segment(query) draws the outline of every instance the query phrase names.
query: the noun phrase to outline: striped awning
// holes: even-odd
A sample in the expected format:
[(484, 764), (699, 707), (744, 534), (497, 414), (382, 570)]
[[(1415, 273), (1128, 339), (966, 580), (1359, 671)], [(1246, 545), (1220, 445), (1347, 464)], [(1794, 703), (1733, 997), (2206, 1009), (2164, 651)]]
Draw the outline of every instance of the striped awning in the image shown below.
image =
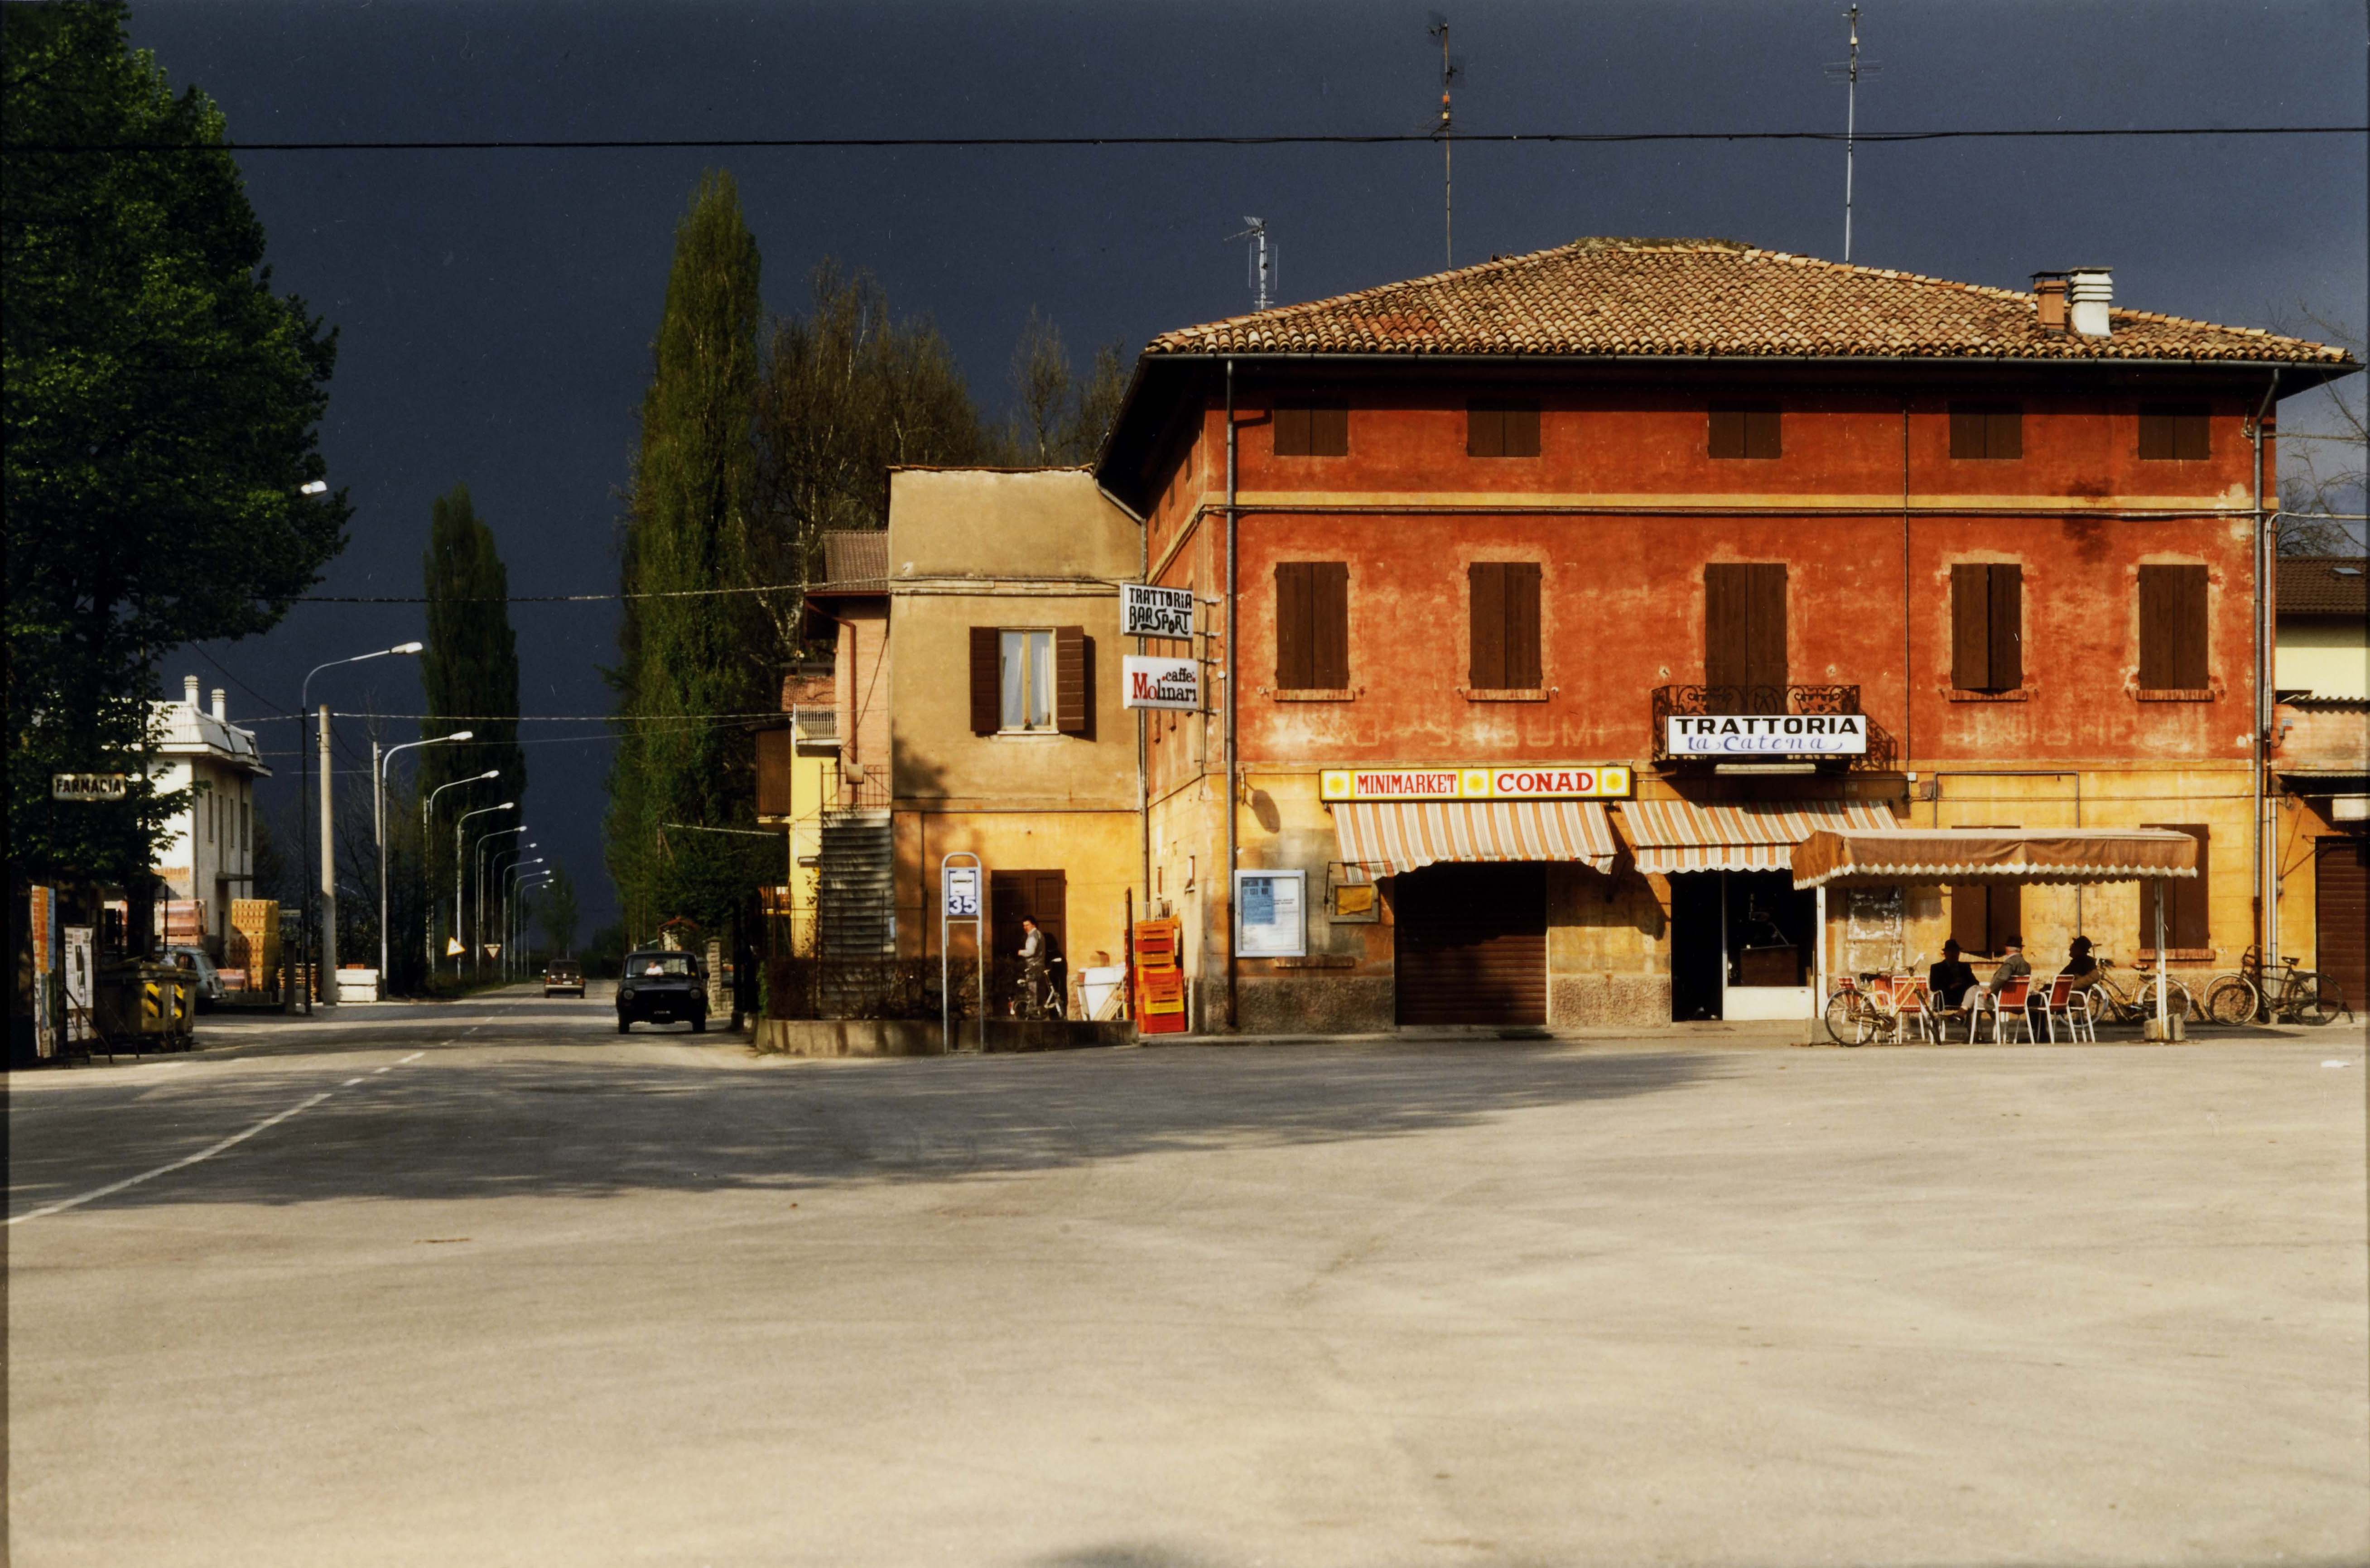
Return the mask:
[(2040, 884), (2080, 884), (2197, 876), (2199, 841), (2182, 830), (2138, 829), (2019, 830), (1995, 829), (1952, 830), (1890, 829), (1880, 831), (1824, 830), (1809, 835), (1791, 853), (1796, 887), (1806, 888), (1845, 879), (1917, 883), (1997, 881)]
[(1444, 861), (1581, 862), (1602, 873), (1611, 871), (1617, 847), (1604, 804), (1582, 801), (1496, 801), (1489, 802), (1342, 802), (1331, 806), (1345, 881), (1367, 882)]
[(1793, 845), (1819, 830), (1890, 830), (1896, 822), (1885, 805), (1841, 801), (1777, 801), (1702, 805), (1670, 800), (1623, 802), (1621, 810), (1639, 871), (1661, 875), (1704, 871), (1791, 871)]

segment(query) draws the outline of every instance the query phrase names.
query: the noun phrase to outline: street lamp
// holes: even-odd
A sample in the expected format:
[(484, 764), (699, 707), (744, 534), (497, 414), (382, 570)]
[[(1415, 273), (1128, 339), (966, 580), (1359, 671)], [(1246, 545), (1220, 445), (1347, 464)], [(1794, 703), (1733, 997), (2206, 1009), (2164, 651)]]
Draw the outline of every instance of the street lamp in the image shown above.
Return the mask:
[[(426, 892), (425, 863), (435, 800), (447, 790), (500, 777), (500, 769), (491, 768), (479, 774), (450, 782), (430, 792), (422, 804), (421, 885), (424, 907)], [(432, 975), (436, 962), (431, 926), (423, 908), (423, 945), (429, 974)]]
[[(498, 805), (465, 813), (455, 822), (455, 879), (453, 937), (458, 943), (462, 927), (463, 866), (466, 823), (474, 817), (515, 808), (515, 801), (505, 801)], [(455, 979), (460, 977), (459, 953), (455, 953)]]
[[(325, 915), (316, 957), (317, 965), (314, 985), (307, 988), (305, 1011), (308, 1017), (313, 1010), (313, 996), (322, 975), (335, 972), (335, 935), (334, 841), (332, 836), (328, 765), (329, 723), (326, 706), (320, 720), (320, 744), (323, 750), (324, 779), (320, 830), (325, 872)], [(309, 844), (305, 841), (302, 824), (309, 804), (308, 761), (303, 735), (303, 721), (309, 712), (309, 681), (327, 669), (385, 657), (416, 655), (423, 651), (424, 644), (416, 640), (385, 649), (325, 662), (308, 671), (300, 686), (298, 752), (300, 770), (299, 830), (303, 881), (309, 885), (312, 876)], [(326, 493), (327, 484), (317, 480), (299, 490), (304, 495)], [(306, 886), (302, 910), (309, 914), (312, 889)], [(283, 990), (283, 1012), (290, 1009), (292, 991)]]
[[(514, 853), (523, 855), (539, 846), (531, 840), (521, 844), (483, 850), (484, 861), (477, 869), (477, 924), (480, 948), (484, 931), (489, 922), (500, 929), (500, 896), (488, 894), (488, 879), (503, 876), (509, 868), (501, 864), (505, 855)], [(481, 842), (481, 848), (485, 841), (497, 835), (489, 834)], [(496, 956), (498, 971), (500, 967), (499, 952)]]
[[(397, 745), (382, 751), (378, 741), (373, 741), (374, 815), (378, 863), (379, 927), (381, 954), (380, 980), (383, 991), (389, 980), (390, 950), (386, 838), (384, 807), (384, 784), (385, 765), (397, 752), (437, 744), (464, 742), (472, 738), (473, 731), (465, 728), (447, 735)], [(426, 841), (423, 833), (422, 853), (424, 858)]]
[(545, 864), (547, 857), (536, 857), (513, 863), (503, 870), (498, 924), (503, 937), (502, 950), (497, 956), (498, 973), (507, 976), (512, 967), (512, 917), (515, 911), (515, 892), (520, 876), (529, 867)]
[(492, 840), (529, 830), (527, 825), (521, 823), (507, 829), (490, 830), (478, 836), (472, 845), (470, 859), (471, 881), (477, 898), (476, 921), (472, 928), (471, 942), (471, 967), (482, 968), (482, 956), (473, 950), (481, 946), (485, 919), (484, 884), (486, 874), (486, 847)]
[[(525, 901), (532, 889), (549, 886), (555, 878), (556, 870), (535, 873), (520, 880), (513, 893), (516, 900), (508, 940), (514, 952), (523, 941), (525, 917)], [(514, 966), (512, 972), (517, 974), (523, 972), (520, 966)]]

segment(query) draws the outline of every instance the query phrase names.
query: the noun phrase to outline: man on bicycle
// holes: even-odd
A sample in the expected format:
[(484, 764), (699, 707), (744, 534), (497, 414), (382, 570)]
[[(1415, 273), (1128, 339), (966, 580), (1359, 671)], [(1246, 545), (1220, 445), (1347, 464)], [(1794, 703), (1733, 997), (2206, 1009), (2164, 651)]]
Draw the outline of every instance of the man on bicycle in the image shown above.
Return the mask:
[(1023, 972), (1024, 1015), (1034, 1015), (1042, 1012), (1046, 1005), (1050, 958), (1047, 938), (1033, 918), (1023, 917), (1022, 923), (1024, 937), (1019, 952)]

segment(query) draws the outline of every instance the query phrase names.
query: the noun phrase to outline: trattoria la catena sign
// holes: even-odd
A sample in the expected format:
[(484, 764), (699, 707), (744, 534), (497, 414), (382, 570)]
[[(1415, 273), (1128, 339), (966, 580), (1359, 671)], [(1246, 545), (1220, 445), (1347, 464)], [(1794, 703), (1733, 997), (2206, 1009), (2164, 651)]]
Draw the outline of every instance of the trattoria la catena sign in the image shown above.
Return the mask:
[(1708, 757), (1747, 756), (1863, 756), (1868, 750), (1868, 719), (1861, 714), (1763, 715), (1668, 715), (1667, 720), (1667, 751), (1674, 756)]
[(1632, 772), (1628, 766), (1582, 763), (1543, 763), (1520, 765), (1450, 766), (1437, 768), (1326, 770), (1320, 773), (1320, 799), (1329, 802), (1401, 800), (1465, 801), (1627, 798), (1632, 792)]

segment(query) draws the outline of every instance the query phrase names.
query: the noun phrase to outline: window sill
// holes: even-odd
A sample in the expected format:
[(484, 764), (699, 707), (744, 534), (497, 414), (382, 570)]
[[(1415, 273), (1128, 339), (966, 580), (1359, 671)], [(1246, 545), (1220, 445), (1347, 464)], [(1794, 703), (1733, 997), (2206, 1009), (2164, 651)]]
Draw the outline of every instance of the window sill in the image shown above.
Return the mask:
[(1547, 701), (1559, 688), (1536, 687), (1495, 689), (1464, 688), (1458, 689), (1467, 701), (1477, 703), (1536, 703)]
[(1266, 692), (1277, 702), (1353, 702), (1364, 690), (1361, 688), (1343, 688), (1275, 689), (1270, 690)]
[(2142, 702), (2210, 702), (2217, 700), (2220, 693), (2215, 689), (2142, 689), (2136, 691), (2136, 699)]
[(1049, 729), (1004, 729), (995, 732), (991, 738), (1000, 740), (1048, 740), (1063, 738), (1062, 731)]
[(1950, 688), (1947, 693), (1948, 700), (1956, 703), (2020, 703), (2030, 701), (2032, 694), (2028, 687), (1998, 692), (1956, 688)]
[[(2210, 947), (2177, 947), (2169, 950), (2169, 960), (2174, 963), (2210, 963), (2215, 960), (2217, 950)], [(2157, 949), (2141, 948), (2134, 962), (2154, 962), (2157, 956)]]

